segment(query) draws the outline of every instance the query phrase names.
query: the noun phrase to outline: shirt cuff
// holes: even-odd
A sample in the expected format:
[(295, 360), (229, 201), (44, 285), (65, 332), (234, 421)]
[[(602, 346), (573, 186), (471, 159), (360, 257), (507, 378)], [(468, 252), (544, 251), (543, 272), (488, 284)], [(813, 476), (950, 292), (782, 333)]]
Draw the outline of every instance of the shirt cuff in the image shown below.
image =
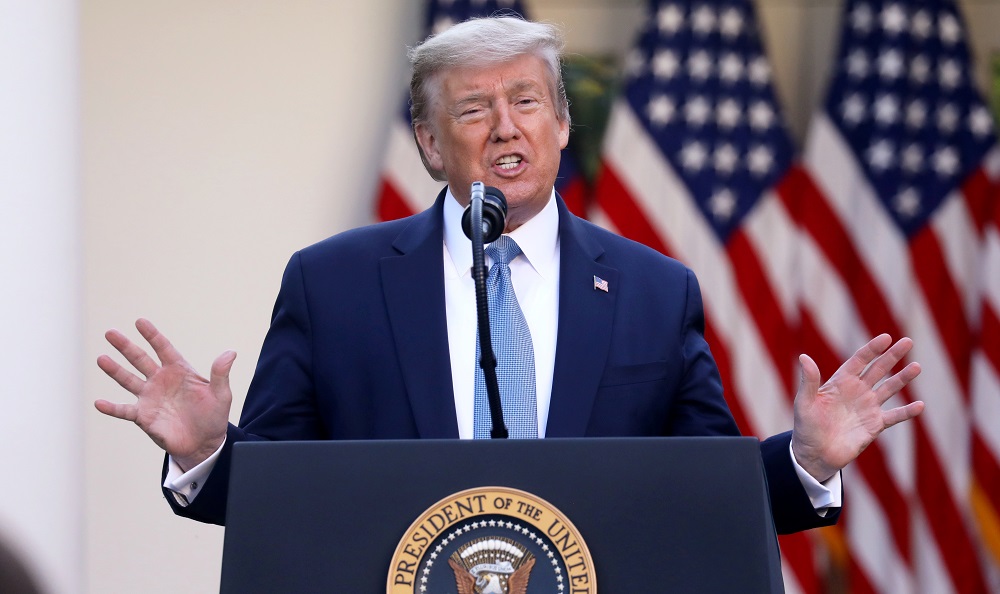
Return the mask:
[(171, 491), (178, 504), (182, 507), (186, 507), (196, 498), (205, 482), (208, 478), (225, 444), (225, 439), (222, 445), (211, 455), (207, 459), (185, 473), (174, 460), (172, 456), (168, 456), (168, 468), (163, 487)]
[(842, 507), (842, 481), (841, 472), (839, 471), (826, 481), (821, 483), (802, 468), (796, 459), (790, 443), (789, 450), (795, 471), (817, 514), (822, 517), (826, 516), (828, 509)]

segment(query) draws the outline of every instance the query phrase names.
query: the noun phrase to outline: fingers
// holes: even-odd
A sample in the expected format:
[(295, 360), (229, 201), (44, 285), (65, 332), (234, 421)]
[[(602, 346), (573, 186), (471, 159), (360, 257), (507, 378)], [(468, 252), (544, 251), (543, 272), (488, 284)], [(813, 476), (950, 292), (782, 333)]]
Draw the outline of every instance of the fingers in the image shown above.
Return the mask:
[(886, 429), (894, 425), (914, 418), (922, 413), (925, 407), (923, 401), (915, 401), (904, 406), (884, 411), (882, 416)]
[(821, 381), (821, 376), (817, 365), (812, 358), (805, 354), (801, 354), (799, 357), (801, 371), (800, 390), (800, 394), (814, 395), (818, 392)]
[(887, 334), (882, 334), (872, 339), (865, 345), (859, 349), (841, 366), (841, 370), (846, 373), (860, 377), (870, 363), (883, 353), (884, 353), (891, 343), (891, 337)]
[(117, 350), (141, 373), (147, 378), (157, 371), (158, 365), (144, 350), (130, 340), (120, 332), (112, 329), (106, 332), (105, 336), (109, 343)]
[(217, 358), (213, 363), (210, 374), (210, 386), (214, 394), (231, 394), (229, 383), (229, 375), (232, 367), (237, 355), (236, 351), (226, 351)]
[(97, 360), (98, 366), (110, 377), (126, 390), (137, 396), (139, 395), (144, 384), (142, 380), (124, 368), (112, 359), (106, 355), (101, 355)]
[(883, 404), (890, 398), (902, 390), (908, 384), (920, 374), (921, 368), (918, 363), (912, 362), (905, 367), (899, 372), (882, 383), (875, 392), (879, 404)]
[(183, 358), (166, 337), (147, 319), (141, 318), (136, 321), (136, 328), (153, 349), (162, 364), (166, 365), (177, 362), (182, 361)]
[(137, 415), (137, 406), (110, 402), (106, 400), (98, 400), (94, 402), (97, 410), (106, 415), (120, 419), (135, 422)]
[(873, 386), (887, 376), (899, 361), (901, 360), (909, 353), (913, 346), (912, 340), (905, 336), (891, 346), (891, 348), (878, 357), (859, 377), (870, 386)]

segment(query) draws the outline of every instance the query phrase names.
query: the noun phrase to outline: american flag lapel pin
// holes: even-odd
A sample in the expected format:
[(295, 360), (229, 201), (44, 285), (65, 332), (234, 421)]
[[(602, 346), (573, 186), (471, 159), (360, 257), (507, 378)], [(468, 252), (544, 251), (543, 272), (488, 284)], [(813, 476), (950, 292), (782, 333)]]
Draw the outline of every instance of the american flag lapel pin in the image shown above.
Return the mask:
[(594, 289), (604, 291), (602, 292), (609, 293), (609, 286), (607, 281), (595, 275), (593, 278), (594, 282)]

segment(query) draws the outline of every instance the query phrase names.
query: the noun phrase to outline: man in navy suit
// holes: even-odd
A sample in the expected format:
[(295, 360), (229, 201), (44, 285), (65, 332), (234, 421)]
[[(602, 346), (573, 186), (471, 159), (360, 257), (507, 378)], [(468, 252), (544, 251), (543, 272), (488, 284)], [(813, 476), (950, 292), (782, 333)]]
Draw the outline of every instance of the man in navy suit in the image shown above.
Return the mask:
[[(287, 266), (269, 330), (238, 427), (227, 423), (232, 398), (227, 379), (236, 354), (228, 351), (214, 361), (209, 380), (201, 377), (149, 321), (139, 320), (136, 327), (158, 356), (159, 363), (117, 330), (106, 336), (145, 379), (102, 355), (99, 367), (139, 399), (131, 405), (97, 401), (100, 412), (134, 422), (168, 453), (164, 486), (175, 512), (205, 522), (224, 523), (231, 444), (244, 440), (463, 438), (473, 437), (476, 329), (470, 247), (459, 225), (474, 180), (502, 189), (510, 205), (505, 232), (522, 250), (510, 264), (513, 287), (532, 339), (538, 436), (593, 436), (735, 435), (739, 433), (723, 398), (718, 371), (704, 338), (701, 296), (694, 274), (677, 262), (571, 215), (553, 189), (561, 151), (569, 139), (569, 113), (558, 67), (562, 41), (556, 28), (509, 17), (469, 21), (431, 38), (411, 51), (414, 134), (429, 173), (448, 184), (431, 209), (409, 218), (342, 233), (296, 253)], [(777, 530), (787, 533), (834, 522), (840, 510), (840, 471), (886, 428), (920, 414), (922, 402), (884, 411), (880, 407), (920, 372), (916, 362), (891, 373), (913, 344), (881, 335), (864, 346), (821, 387), (819, 371), (809, 356), (801, 356), (803, 380), (795, 401), (794, 430), (761, 443)]]

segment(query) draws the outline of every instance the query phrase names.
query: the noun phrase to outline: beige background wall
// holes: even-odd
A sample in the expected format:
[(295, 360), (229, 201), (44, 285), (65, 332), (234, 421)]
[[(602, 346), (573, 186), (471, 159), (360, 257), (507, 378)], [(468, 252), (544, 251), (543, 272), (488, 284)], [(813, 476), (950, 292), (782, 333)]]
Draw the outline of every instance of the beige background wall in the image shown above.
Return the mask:
[[(294, 250), (331, 234), (369, 221), (387, 118), (397, 111), (406, 75), (404, 45), (417, 41), (424, 3), (412, 0), (333, 1), (321, 0), (81, 0), (82, 181), (85, 290), (83, 400), (131, 398), (99, 372), (93, 360), (108, 349), (101, 335), (112, 326), (138, 336), (131, 324), (139, 315), (151, 318), (204, 374), (215, 356), (230, 347), (240, 352), (233, 373), (235, 421), (252, 373), (285, 261)], [(199, 593), (217, 591), (223, 530), (173, 517), (157, 488), (162, 453), (132, 425), (105, 418), (87, 407), (84, 420), (85, 592)], [(836, 35), (840, 3), (835, 0), (758, 0), (758, 4), (781, 95), (800, 145), (810, 111), (820, 97)], [(571, 51), (620, 51), (628, 46), (645, 4), (642, 0), (528, 0), (535, 17), (566, 24)], [(1000, 1), (963, 1), (980, 54), (1000, 47)]]

